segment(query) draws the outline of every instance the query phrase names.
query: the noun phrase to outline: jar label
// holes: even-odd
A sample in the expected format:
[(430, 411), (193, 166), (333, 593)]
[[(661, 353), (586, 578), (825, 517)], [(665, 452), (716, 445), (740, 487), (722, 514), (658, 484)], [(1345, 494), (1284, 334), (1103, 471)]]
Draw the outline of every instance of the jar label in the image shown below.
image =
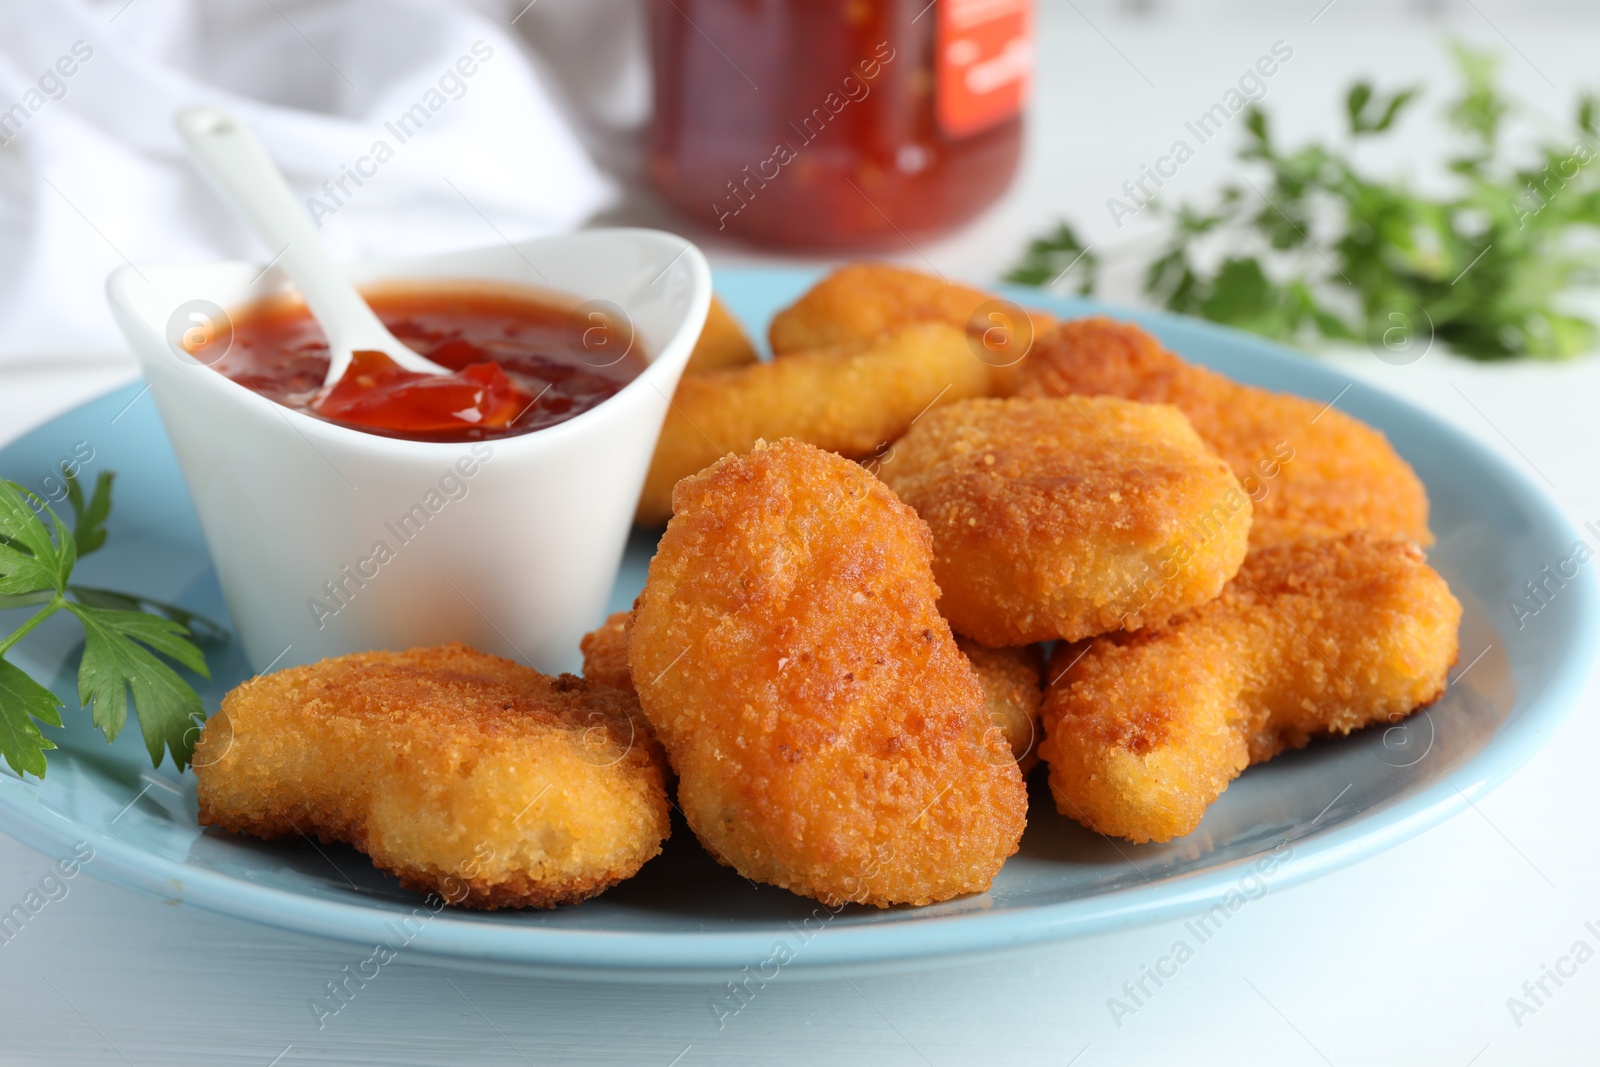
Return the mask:
[(937, 0), (936, 95), (939, 125), (947, 136), (967, 136), (1017, 114), (1025, 102), (1033, 68), (1032, 0)]

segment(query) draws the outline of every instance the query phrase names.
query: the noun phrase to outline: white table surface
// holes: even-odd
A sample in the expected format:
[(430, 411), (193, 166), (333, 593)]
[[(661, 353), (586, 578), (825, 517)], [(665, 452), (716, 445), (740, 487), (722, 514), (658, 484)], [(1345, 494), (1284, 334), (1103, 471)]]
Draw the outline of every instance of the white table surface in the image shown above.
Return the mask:
[[(402, 956), (319, 1033), (306, 1003), (352, 959), (351, 949), (135, 894), (83, 876), (0, 951), (0, 1064), (247, 1064), (348, 1063), (552, 1064), (858, 1063), (1197, 1064), (1555, 1064), (1600, 1062), (1600, 962), (1589, 961), (1535, 1013), (1514, 1022), (1505, 1002), (1581, 939), (1600, 950), (1600, 865), (1593, 829), (1600, 692), (1593, 683), (1559, 733), (1509, 784), (1443, 825), (1353, 868), (1267, 895), (1240, 914), (1137, 1014), (1114, 1023), (1106, 1001), (1180, 936), (1177, 922), (1047, 945), (990, 960), (921, 966), (912, 972), (816, 982), (787, 973), (721, 1029), (708, 1004), (721, 990), (543, 981), (439, 970)], [(1192, 12), (1159, 21), (1132, 20), (1093, 4), (1043, 2), (1039, 99), (1025, 172), (1004, 202), (966, 233), (904, 253), (953, 275), (992, 280), (1030, 232), (1070, 208), (1094, 242), (1115, 242), (1103, 200), (1162, 149), (1195, 104), (1211, 100), (1276, 39), (1291, 40), (1297, 55), (1273, 81), (1269, 100), (1289, 136), (1336, 127), (1336, 94), (1356, 72), (1439, 85), (1444, 31), (1501, 46), (1514, 89), (1557, 114), (1589, 76), (1600, 16), (1478, 2), (1425, 22), (1346, 0), (1309, 23), (1325, 0), (1231, 14)], [(1434, 351), (1412, 367), (1389, 367), (1361, 351), (1328, 358), (1351, 373), (1408, 396), (1505, 452), (1579, 520), (1600, 520), (1600, 490), (1593, 473), (1600, 364), (1479, 366)], [(0, 438), (8, 438), (134, 375), (125, 356), (90, 361), (41, 360), (0, 370)], [(20, 900), (55, 859), (0, 836), (0, 910)], [(1172, 193), (1198, 196), (1231, 165), (1220, 144), (1184, 169)], [(775, 260), (710, 243), (717, 264)], [(661, 220), (643, 197), (619, 217)], [(1416, 158), (1427, 158), (1428, 137), (1416, 137)]]

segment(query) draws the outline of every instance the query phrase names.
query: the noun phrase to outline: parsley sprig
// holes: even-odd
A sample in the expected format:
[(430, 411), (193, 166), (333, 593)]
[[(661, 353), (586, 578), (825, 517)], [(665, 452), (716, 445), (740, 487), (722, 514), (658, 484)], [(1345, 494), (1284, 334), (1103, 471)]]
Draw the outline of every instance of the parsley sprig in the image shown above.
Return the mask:
[[(1462, 86), (1443, 111), (1456, 148), (1445, 162), (1444, 194), (1423, 193), (1404, 180), (1370, 177), (1353, 158), (1360, 145), (1397, 136), (1397, 128), (1422, 95), (1415, 87), (1386, 92), (1363, 80), (1348, 90), (1344, 102), (1348, 140), (1342, 145), (1311, 143), (1292, 150), (1279, 146), (1265, 112), (1254, 108), (1245, 115), (1246, 142), (1238, 153), (1243, 181), (1224, 185), (1208, 205), (1151, 203), (1148, 209), (1165, 223), (1161, 246), (1145, 267), (1144, 292), (1158, 305), (1289, 341), (1320, 338), (1374, 341), (1399, 313), (1463, 356), (1487, 360), (1523, 357), (1566, 359), (1600, 344), (1600, 327), (1563, 304), (1573, 290), (1600, 282), (1600, 255), (1594, 238), (1600, 223), (1600, 133), (1595, 96), (1580, 96), (1570, 125), (1545, 121), (1499, 91), (1495, 57), (1457, 45), (1452, 50)], [(1101, 263), (1070, 224), (1034, 240), (1006, 280), (1043, 285), (1066, 273), (1081, 293), (1094, 292)], [(1513, 150), (1542, 127), (1531, 150)]]
[(108, 741), (116, 738), (126, 723), (130, 700), (153, 764), (158, 766), (168, 751), (180, 770), (188, 764), (204, 713), (199, 695), (162, 657), (209, 678), (203, 652), (190, 640), (222, 637), (222, 630), (191, 612), (142, 597), (70, 583), (76, 560), (99, 549), (106, 541), (113, 475), (101, 472), (87, 501), (75, 477), (66, 477), (67, 497), (74, 518), (70, 533), (48, 503), (18, 483), (0, 480), (0, 608), (38, 607), (22, 625), (0, 640), (0, 754), (15, 773), (45, 776), (46, 751), (56, 746), (40, 732), (39, 723), (61, 727), (61, 701), (47, 688), (4, 657), (42, 622), (64, 609), (82, 624), (85, 640), (78, 671), (78, 697)]

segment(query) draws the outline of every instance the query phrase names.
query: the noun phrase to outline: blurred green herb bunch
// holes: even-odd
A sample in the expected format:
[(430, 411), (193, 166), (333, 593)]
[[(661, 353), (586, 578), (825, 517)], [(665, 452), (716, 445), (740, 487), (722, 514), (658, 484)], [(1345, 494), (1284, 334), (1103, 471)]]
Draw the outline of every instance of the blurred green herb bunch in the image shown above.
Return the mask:
[[(1579, 98), (1570, 128), (1556, 128), (1501, 92), (1495, 56), (1456, 44), (1451, 49), (1462, 86), (1442, 111), (1457, 149), (1446, 161), (1442, 196), (1419, 191), (1406, 180), (1365, 175), (1351, 158), (1362, 143), (1397, 138), (1397, 124), (1422, 98), (1416, 87), (1386, 93), (1361, 80), (1344, 97), (1349, 142), (1339, 146), (1313, 142), (1289, 151), (1276, 143), (1266, 111), (1253, 107), (1245, 114), (1242, 181), (1223, 186), (1209, 205), (1148, 205), (1162, 224), (1161, 245), (1144, 270), (1144, 292), (1157, 305), (1288, 341), (1365, 339), (1376, 347), (1397, 322), (1426, 330), (1458, 354), (1484, 360), (1529, 357), (1560, 360), (1597, 348), (1600, 327), (1570, 307), (1570, 293), (1600, 281), (1600, 116), (1592, 93)], [(1049, 284), (1062, 276), (1082, 294), (1093, 293), (1100, 279), (1100, 257), (1065, 223), (1033, 242), (1006, 280), (1029, 284)]]

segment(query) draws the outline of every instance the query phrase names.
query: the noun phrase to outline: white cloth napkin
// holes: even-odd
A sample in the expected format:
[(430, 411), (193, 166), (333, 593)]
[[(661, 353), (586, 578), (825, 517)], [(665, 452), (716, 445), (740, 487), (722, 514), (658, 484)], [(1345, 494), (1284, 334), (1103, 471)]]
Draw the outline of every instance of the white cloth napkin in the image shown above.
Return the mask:
[(615, 185), (590, 161), (549, 85), (531, 65), (508, 20), (425, 0), (84, 0), (0, 4), (0, 369), (26, 356), (122, 351), (124, 347), (105, 307), (105, 277), (124, 262), (272, 257), (203, 183), (187, 161), (170, 120), (176, 108), (200, 102), (222, 105), (251, 125), (321, 224), (321, 234), (336, 255), (407, 254), (496, 243), (573, 228), (616, 197)]

